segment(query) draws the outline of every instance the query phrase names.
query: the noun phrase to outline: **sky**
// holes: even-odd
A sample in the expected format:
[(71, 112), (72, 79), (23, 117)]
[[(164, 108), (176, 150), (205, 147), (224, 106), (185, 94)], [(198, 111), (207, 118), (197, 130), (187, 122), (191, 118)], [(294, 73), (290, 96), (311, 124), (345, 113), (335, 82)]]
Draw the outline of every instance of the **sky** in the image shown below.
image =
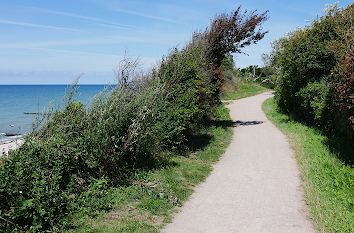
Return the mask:
[[(332, 4), (336, 1), (324, 0), (179, 0), (128, 0), (62, 0), (58, 1), (38, 0), (0, 0), (0, 84), (68, 84), (81, 74), (80, 84), (102, 84), (115, 83), (115, 71), (121, 59), (125, 56), (139, 58), (142, 70), (147, 70), (153, 66), (174, 47), (181, 47), (190, 41), (193, 32), (204, 29), (216, 15), (230, 12), (240, 6), (248, 11), (256, 10), (261, 13), (269, 9), (269, 18), (263, 25), (263, 29), (269, 31), (263, 40), (244, 49), (242, 54), (234, 55), (236, 67), (242, 68), (251, 65), (263, 65), (261, 58), (262, 53), (269, 53), (271, 49), (271, 42), (283, 36), (294, 29), (308, 25), (312, 19), (322, 15), (326, 4)], [(340, 6), (348, 6), (353, 1), (347, 0), (341, 0)]]

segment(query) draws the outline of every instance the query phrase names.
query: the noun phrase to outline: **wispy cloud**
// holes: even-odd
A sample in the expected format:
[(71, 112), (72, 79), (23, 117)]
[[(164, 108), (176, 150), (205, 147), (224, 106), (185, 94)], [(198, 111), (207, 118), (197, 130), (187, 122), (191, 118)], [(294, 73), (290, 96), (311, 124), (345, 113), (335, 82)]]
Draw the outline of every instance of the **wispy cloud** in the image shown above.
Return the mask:
[(75, 18), (81, 19), (93, 22), (97, 22), (101, 23), (98, 25), (107, 27), (111, 26), (112, 28), (113, 26), (117, 29), (134, 29), (136, 28), (130, 25), (119, 24), (119, 23), (111, 21), (96, 17), (87, 16), (74, 13), (60, 11), (56, 11), (42, 8), (33, 7), (23, 6), (24, 8), (36, 11), (45, 13), (58, 15)]
[(40, 28), (47, 29), (61, 30), (70, 31), (81, 31), (76, 29), (71, 28), (56, 26), (49, 25), (37, 24), (30, 23), (24, 22), (13, 21), (7, 20), (1, 20), (0, 18), (0, 24), (14, 25), (28, 27)]
[(135, 15), (141, 17), (157, 20), (171, 23), (180, 24), (176, 21), (168, 18), (157, 16), (146, 14), (139, 12), (125, 9), (115, 8), (117, 9), (112, 9), (115, 11), (132, 15)]
[(110, 36), (108, 37), (100, 37), (84, 39), (73, 39), (67, 40), (49, 41), (31, 42), (9, 43), (1, 43), (0, 45), (0, 49), (14, 49), (29, 48), (48, 47), (71, 46), (78, 45), (101, 44), (116, 44), (124, 42), (128, 42), (149, 43), (154, 43), (159, 42), (160, 44), (160, 41), (156, 41), (156, 39), (151, 38), (151, 39), (132, 37), (114, 36)]
[(109, 28), (116, 29), (126, 29), (121, 27), (121, 26), (112, 25), (108, 24), (96, 23), (94, 24), (97, 25), (101, 27)]
[(37, 50), (53, 52), (58, 53), (72, 54), (87, 55), (94, 56), (92, 55), (99, 56), (105, 56), (114, 58), (118, 58), (120, 59), (124, 57), (122, 56), (121, 56), (113, 54), (105, 53), (89, 52), (73, 50), (63, 49), (44, 48), (38, 47), (34, 47), (36, 48), (31, 48), (29, 49)]

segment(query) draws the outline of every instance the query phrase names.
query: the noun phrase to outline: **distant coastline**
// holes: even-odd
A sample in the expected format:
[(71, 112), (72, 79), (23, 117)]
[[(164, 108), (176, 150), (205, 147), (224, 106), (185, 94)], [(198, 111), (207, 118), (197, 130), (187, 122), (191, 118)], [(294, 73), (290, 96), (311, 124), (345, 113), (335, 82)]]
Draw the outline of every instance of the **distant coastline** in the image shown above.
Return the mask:
[[(63, 98), (65, 94), (65, 90), (71, 85), (65, 84), (0, 84), (0, 143), (13, 140), (11, 136), (24, 135), (29, 133), (32, 131), (35, 118), (41, 114), (24, 114), (27, 113), (42, 113), (52, 102), (52, 107), (55, 107), (63, 103)], [(113, 87), (116, 85), (98, 84), (78, 84), (77, 100), (78, 100), (84, 103), (89, 103), (93, 98), (97, 94), (109, 85), (109, 88)]]

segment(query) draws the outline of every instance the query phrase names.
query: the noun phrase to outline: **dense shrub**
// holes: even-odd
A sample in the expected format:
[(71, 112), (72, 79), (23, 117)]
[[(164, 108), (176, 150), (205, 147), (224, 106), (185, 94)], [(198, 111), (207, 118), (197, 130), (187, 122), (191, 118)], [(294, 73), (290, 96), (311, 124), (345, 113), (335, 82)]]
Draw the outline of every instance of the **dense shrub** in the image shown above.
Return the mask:
[(337, 113), (335, 116), (335, 126), (339, 131), (344, 132), (349, 135), (354, 136), (354, 74), (353, 70), (354, 52), (354, 37), (353, 39), (354, 29), (353, 21), (354, 15), (354, 4), (351, 4), (339, 14), (334, 10), (330, 11), (334, 18), (338, 23), (336, 30), (338, 34), (338, 38), (329, 42), (328, 47), (335, 55), (337, 62), (336, 66), (332, 74), (333, 84), (333, 102), (336, 108)]
[[(45, 229), (54, 229), (70, 212), (87, 208), (87, 202), (82, 202), (83, 207), (70, 208), (81, 203), (79, 197), (85, 196), (102, 178), (106, 177), (110, 184), (125, 184), (129, 177), (130, 172), (138, 168), (151, 167), (154, 163), (163, 161), (159, 140), (166, 133), (159, 128), (157, 123), (161, 118), (157, 117), (161, 110), (161, 87), (152, 86), (138, 96), (131, 90), (118, 87), (110, 93), (97, 98), (88, 110), (80, 103), (70, 102), (64, 109), (53, 112), (48, 122), (37, 135), (32, 135), (21, 148), (11, 155), (9, 159), (5, 160), (0, 170), (0, 184), (1, 216), (8, 221), (1, 222), (0, 229), (13, 229), (39, 231)], [(88, 202), (94, 210), (99, 203)]]
[(315, 125), (325, 126), (330, 124), (331, 108), (330, 104), (331, 100), (330, 85), (323, 81), (321, 82), (311, 82), (305, 87), (301, 89), (296, 93), (296, 97), (300, 100), (299, 105), (300, 112), (298, 114), (309, 121), (313, 121), (312, 123), (317, 124)]
[(157, 76), (152, 78), (161, 80), (166, 86), (166, 91), (164, 101), (160, 103), (162, 107), (160, 114), (159, 126), (165, 133), (164, 137), (160, 139), (165, 145), (175, 147), (186, 142), (188, 135), (192, 133), (193, 128), (210, 112), (211, 102), (211, 93), (214, 88), (207, 80), (207, 73), (206, 69), (207, 65), (205, 59), (203, 46), (191, 44), (180, 51), (175, 50), (166, 58), (162, 62)]
[(279, 54), (278, 63), (282, 70), (282, 75), (276, 88), (279, 105), (286, 111), (291, 111), (295, 110), (299, 102), (296, 93), (303, 87), (307, 86), (308, 82), (312, 82), (319, 81), (325, 78), (335, 66), (335, 59), (333, 55), (326, 47), (326, 43), (330, 38), (330, 33), (323, 29), (327, 26), (324, 21), (323, 24), (317, 23), (313, 27), (321, 27), (315, 32), (308, 28), (304, 30), (299, 30), (292, 33), (289, 38), (283, 40), (282, 44), (283, 48)]
[(52, 229), (68, 212), (68, 203), (70, 200), (66, 192), (70, 192), (65, 185), (75, 179), (75, 174), (70, 173), (78, 167), (75, 151), (74, 151), (71, 143), (66, 141), (59, 135), (51, 140), (36, 141), (28, 140), (17, 152), (12, 154), (10, 159), (6, 160), (0, 172), (0, 182), (1, 216), (8, 220), (0, 225), (2, 231), (15, 229), (19, 230), (42, 231), (45, 229)]
[(276, 56), (277, 65), (280, 69), (280, 75), (277, 80), (276, 91), (276, 99), (279, 105), (284, 111), (291, 112), (311, 122), (329, 129), (335, 128), (349, 136), (353, 136), (354, 129), (353, 120), (353, 108), (354, 104), (353, 97), (354, 96), (352, 59), (353, 53), (353, 27), (352, 20), (354, 16), (354, 4), (350, 4), (346, 9), (342, 9), (335, 5), (328, 8), (326, 14), (318, 20), (314, 20), (312, 24), (304, 29), (299, 29), (289, 34), (287, 37), (280, 39), (280, 47), (277, 51)]

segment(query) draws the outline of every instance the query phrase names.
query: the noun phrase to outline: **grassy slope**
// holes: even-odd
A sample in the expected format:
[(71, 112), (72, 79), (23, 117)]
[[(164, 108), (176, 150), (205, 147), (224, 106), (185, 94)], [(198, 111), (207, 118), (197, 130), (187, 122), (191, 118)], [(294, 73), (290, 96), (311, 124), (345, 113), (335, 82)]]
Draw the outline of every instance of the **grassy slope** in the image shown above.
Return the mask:
[(304, 181), (305, 199), (310, 208), (310, 213), (316, 225), (319, 232), (354, 232), (354, 168), (350, 165), (353, 161), (354, 149), (352, 143), (336, 136), (328, 137), (319, 131), (293, 120), (287, 115), (280, 112), (273, 98), (266, 101), (263, 105), (263, 109), (269, 119), (283, 132), (287, 135), (296, 154), (302, 177)]
[(238, 83), (238, 91), (236, 92), (227, 92), (223, 94), (222, 99), (225, 100), (234, 100), (247, 97), (254, 95), (259, 94), (265, 91), (270, 90), (262, 86), (257, 83), (242, 81), (243, 82)]

